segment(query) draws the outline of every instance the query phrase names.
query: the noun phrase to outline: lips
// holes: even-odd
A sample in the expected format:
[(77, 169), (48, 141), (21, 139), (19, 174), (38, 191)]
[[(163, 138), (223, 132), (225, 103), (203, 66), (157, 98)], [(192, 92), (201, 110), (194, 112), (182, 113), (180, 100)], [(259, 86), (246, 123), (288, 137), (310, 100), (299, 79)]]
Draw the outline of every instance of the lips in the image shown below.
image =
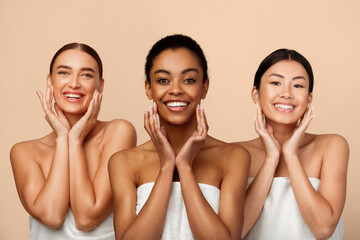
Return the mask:
[(277, 103), (275, 104), (274, 105), (275, 109), (281, 112), (292, 112), (294, 110), (295, 106), (295, 105), (288, 103)]
[(166, 101), (165, 104), (167, 108), (171, 111), (182, 111), (187, 108), (187, 107), (189, 103), (185, 101), (181, 100), (172, 100), (170, 101)]
[(65, 92), (64, 94), (63, 92), (63, 96), (66, 97), (64, 98), (70, 102), (78, 102), (82, 100), (84, 96), (84, 94), (76, 92)]

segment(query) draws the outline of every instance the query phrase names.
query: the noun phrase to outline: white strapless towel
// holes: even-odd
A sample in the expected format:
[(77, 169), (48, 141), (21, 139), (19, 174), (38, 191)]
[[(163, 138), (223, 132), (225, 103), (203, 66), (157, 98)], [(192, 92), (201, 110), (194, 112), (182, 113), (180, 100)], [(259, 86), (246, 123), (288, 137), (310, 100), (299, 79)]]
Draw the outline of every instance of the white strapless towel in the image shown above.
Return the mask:
[(29, 240), (91, 240), (114, 240), (115, 238), (114, 230), (113, 225), (113, 212), (101, 223), (92, 231), (85, 232), (77, 230), (75, 224), (75, 220), (72, 212), (70, 208), (62, 225), (59, 229), (52, 229), (48, 227), (37, 221), (37, 220), (30, 216), (29, 220), (30, 232)]
[[(305, 240), (315, 239), (311, 231), (305, 222), (302, 217), (292, 190), (290, 179), (286, 177), (277, 177), (273, 179), (272, 185), (262, 211), (256, 222), (244, 239), (247, 240)], [(335, 231), (330, 239), (333, 240), (338, 240), (343, 239), (344, 227), (341, 218)], [(309, 178), (309, 179), (313, 187), (317, 192), (320, 184), (320, 180), (316, 178)], [(253, 180), (253, 178), (249, 178), (248, 185), (249, 186)]]
[[(173, 182), (165, 223), (161, 239), (164, 240), (185, 240), (194, 239), (189, 225), (185, 206), (182, 195), (180, 182)], [(199, 186), (205, 198), (216, 213), (218, 213), (220, 198), (220, 191), (218, 188), (211, 185), (199, 183)], [(137, 188), (137, 197), (136, 214), (138, 214), (146, 202), (151, 192), (154, 185), (154, 182), (143, 184)]]

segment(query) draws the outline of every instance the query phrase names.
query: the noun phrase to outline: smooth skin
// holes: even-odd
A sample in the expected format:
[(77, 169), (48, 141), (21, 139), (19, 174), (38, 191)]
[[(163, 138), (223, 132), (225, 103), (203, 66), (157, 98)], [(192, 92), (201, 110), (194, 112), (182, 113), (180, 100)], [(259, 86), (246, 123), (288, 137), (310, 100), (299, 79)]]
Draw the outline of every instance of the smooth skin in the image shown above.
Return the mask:
[[(112, 194), (107, 169), (108, 160), (115, 152), (136, 146), (136, 135), (134, 127), (128, 121), (117, 119), (107, 122), (97, 120), (100, 109), (104, 80), (99, 77), (97, 62), (88, 54), (79, 50), (66, 50), (56, 58), (53, 68), (53, 73), (47, 77), (47, 89), (45, 95), (37, 91), (47, 121), (53, 130), (50, 134), (38, 139), (18, 143), (13, 146), (10, 156), (16, 185), (21, 202), (30, 215), (45, 225), (51, 228), (59, 228), (62, 224), (70, 207), (73, 212), (77, 229), (81, 231), (88, 231), (93, 229), (107, 217), (112, 210)], [(83, 96), (80, 101), (70, 101), (65, 97), (64, 93), (77, 93)], [(56, 103), (52, 105), (55, 98)]]
[[(257, 107), (257, 112), (254, 122), (255, 130), (259, 134), (259, 138), (244, 142), (237, 143), (245, 148), (251, 153), (251, 160), (250, 177), (255, 178), (246, 193), (244, 226), (242, 235), (245, 236), (259, 217), (271, 186), (274, 177), (289, 177), (292, 188), (302, 217), (313, 233), (316, 239), (327, 239), (332, 235), (338, 223), (345, 204), (347, 167), (349, 154), (349, 148), (345, 139), (339, 135), (331, 134), (316, 135), (305, 132), (314, 116), (311, 104), (312, 96), (309, 92), (309, 79), (306, 71), (302, 65), (295, 61), (283, 60), (270, 67), (262, 77), (259, 91), (254, 87), (252, 91), (252, 98)], [(321, 179), (318, 191), (314, 189), (309, 181), (309, 177)], [(292, 111), (277, 108), (275, 104), (289, 104), (294, 107)]]
[[(154, 100), (154, 105), (144, 112), (144, 126), (149, 135), (151, 140), (135, 148), (119, 152), (110, 159), (109, 166), (110, 179), (114, 197), (114, 222), (116, 239), (160, 239), (164, 226), (173, 181), (179, 180), (191, 230), (195, 239), (241, 239), (246, 184), (250, 163), (250, 155), (245, 149), (234, 144), (228, 144), (215, 139), (207, 135), (208, 129), (204, 109), (199, 107), (200, 101), (205, 98), (208, 90), (209, 80), (203, 81), (203, 72), (196, 55), (184, 47), (174, 50), (166, 50), (162, 52), (154, 59), (152, 68), (150, 72), (150, 83), (145, 81), (145, 88), (148, 98)], [(197, 183), (205, 183), (221, 189), (219, 212), (215, 213), (204, 197)], [(137, 199), (137, 186), (154, 181), (154, 186), (148, 199), (137, 216), (135, 211)], [(169, 108), (166, 103), (173, 100), (186, 102), (187, 106), (180, 111)]]

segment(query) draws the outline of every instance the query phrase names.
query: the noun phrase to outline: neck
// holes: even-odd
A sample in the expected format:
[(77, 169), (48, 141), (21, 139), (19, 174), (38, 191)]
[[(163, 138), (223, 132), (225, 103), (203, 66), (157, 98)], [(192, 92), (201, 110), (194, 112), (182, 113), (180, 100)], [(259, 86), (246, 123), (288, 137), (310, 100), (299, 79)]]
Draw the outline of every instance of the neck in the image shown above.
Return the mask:
[(194, 115), (189, 121), (181, 125), (174, 125), (169, 123), (165, 121), (160, 118), (160, 125), (165, 128), (167, 135), (168, 140), (173, 149), (176, 155), (179, 152), (185, 143), (191, 136), (193, 133), (197, 128), (197, 124), (196, 115)]
[(274, 122), (267, 119), (267, 121), (271, 126), (273, 129), (274, 135), (275, 137), (279, 142), (281, 146), (289, 139), (290, 139), (293, 134), (294, 130), (295, 129), (297, 125), (296, 123), (288, 124), (283, 124)]
[(65, 116), (69, 123), (71, 128), (85, 115), (83, 114), (74, 114), (64, 113)]

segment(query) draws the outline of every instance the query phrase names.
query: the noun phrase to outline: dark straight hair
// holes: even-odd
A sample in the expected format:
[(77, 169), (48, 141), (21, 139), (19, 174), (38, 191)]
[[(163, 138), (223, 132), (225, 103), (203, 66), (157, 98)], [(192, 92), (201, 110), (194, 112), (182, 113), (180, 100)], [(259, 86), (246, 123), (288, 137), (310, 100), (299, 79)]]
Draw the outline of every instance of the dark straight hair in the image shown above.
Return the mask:
[(312, 93), (313, 89), (314, 82), (314, 78), (312, 68), (310, 64), (306, 58), (295, 50), (285, 49), (278, 49), (267, 56), (260, 64), (256, 72), (253, 86), (254, 86), (259, 90), (261, 82), (261, 79), (266, 70), (270, 68), (273, 65), (280, 61), (285, 60), (290, 60), (299, 62), (304, 68), (306, 71), (309, 77), (309, 93)]
[(91, 47), (85, 44), (81, 43), (74, 42), (65, 45), (56, 52), (51, 61), (50, 66), (50, 74), (52, 74), (52, 71), (53, 65), (57, 57), (63, 52), (67, 50), (79, 50), (88, 54), (94, 58), (98, 65), (100, 78), (101, 80), (103, 76), (103, 68), (101, 59), (97, 52)]
[(203, 70), (203, 83), (208, 79), (208, 75), (207, 70), (208, 70), (207, 61), (203, 52), (200, 46), (196, 41), (189, 37), (184, 35), (178, 34), (173, 34), (175, 35), (170, 35), (163, 38), (158, 41), (153, 45), (148, 54), (146, 58), (145, 71), (146, 79), (150, 84), (150, 71), (153, 65), (154, 59), (162, 52), (166, 50), (171, 49), (175, 50), (181, 48), (185, 48), (189, 50), (195, 54), (198, 58), (201, 66)]

